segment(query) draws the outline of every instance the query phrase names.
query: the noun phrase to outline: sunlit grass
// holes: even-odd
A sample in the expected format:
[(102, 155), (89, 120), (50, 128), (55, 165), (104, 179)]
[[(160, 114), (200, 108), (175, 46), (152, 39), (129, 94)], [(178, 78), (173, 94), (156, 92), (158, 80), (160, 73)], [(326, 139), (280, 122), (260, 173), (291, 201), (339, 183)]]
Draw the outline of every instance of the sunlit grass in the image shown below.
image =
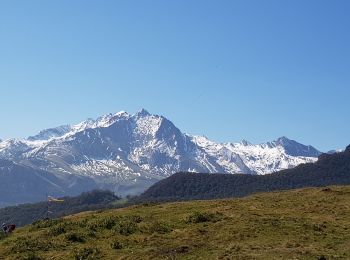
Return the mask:
[(259, 194), (241, 199), (233, 199), (142, 205), (121, 209), (82, 213), (57, 220), (40, 221), (17, 230), (10, 236), (0, 238), (0, 255), (10, 259), (158, 259), (172, 259), (176, 258), (195, 259), (201, 258), (220, 259), (292, 259), (315, 259), (319, 258), (350, 259), (350, 187), (342, 187), (318, 188)]

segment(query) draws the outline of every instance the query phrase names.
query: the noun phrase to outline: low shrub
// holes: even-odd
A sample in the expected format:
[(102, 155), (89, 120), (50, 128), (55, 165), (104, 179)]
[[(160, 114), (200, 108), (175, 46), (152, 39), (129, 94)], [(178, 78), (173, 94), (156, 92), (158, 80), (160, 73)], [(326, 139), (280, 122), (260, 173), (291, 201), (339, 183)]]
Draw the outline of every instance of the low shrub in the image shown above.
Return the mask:
[(130, 220), (124, 220), (122, 221), (121, 221), (113, 228), (115, 232), (120, 233), (118, 234), (124, 235), (126, 236), (134, 233), (138, 231), (139, 229), (136, 223)]
[(107, 218), (102, 218), (104, 219), (99, 220), (99, 227), (102, 228), (106, 229), (110, 229), (115, 226), (118, 222), (118, 218), (114, 217), (105, 217)]
[(32, 228), (36, 229), (45, 228), (51, 227), (58, 224), (59, 223), (63, 222), (63, 220), (61, 219), (42, 219), (44, 220), (39, 220), (32, 223)]
[(99, 259), (101, 258), (100, 254), (100, 250), (98, 248), (86, 247), (81, 249), (80, 249), (74, 252), (74, 259), (79, 260), (88, 260)]
[(49, 229), (48, 233), (52, 236), (56, 236), (61, 234), (66, 233), (67, 229), (66, 231), (66, 225), (63, 223), (59, 223), (59, 224), (54, 226)]
[(99, 218), (91, 220), (86, 223), (86, 227), (91, 230), (96, 231), (100, 229), (111, 229), (119, 222), (119, 218), (118, 217), (114, 217), (108, 216), (110, 217)]
[(86, 234), (88, 237), (92, 237), (95, 238), (97, 236), (95, 231), (91, 230), (87, 230), (86, 233)]
[(88, 219), (85, 218), (85, 219), (80, 220), (76, 222), (76, 225), (81, 228), (85, 228), (86, 227), (88, 223)]
[(216, 222), (220, 220), (222, 218), (222, 214), (218, 213), (204, 212), (195, 212), (193, 213), (187, 217), (185, 221), (188, 223), (195, 223), (212, 222)]
[(27, 252), (33, 252), (42, 250), (44, 251), (52, 249), (52, 245), (51, 241), (45, 240), (39, 240), (36, 238), (29, 236), (27, 237), (19, 237), (15, 239), (12, 243), (11, 251), (18, 252), (16, 253)]
[(165, 223), (166, 222), (154, 221), (148, 227), (148, 232), (151, 233), (155, 233), (164, 234), (168, 233), (172, 231), (172, 229), (169, 224)]
[(85, 238), (83, 234), (72, 232), (73, 233), (69, 233), (65, 235), (65, 237), (68, 241), (73, 242), (81, 242), (79, 243), (85, 242)]
[(139, 215), (133, 215), (130, 217), (130, 221), (137, 223), (141, 223), (143, 220), (143, 218)]
[(40, 260), (43, 259), (39, 257), (36, 253), (32, 252), (29, 253), (22, 258), (25, 260)]
[(123, 248), (123, 244), (119, 241), (118, 240), (114, 240), (110, 245), (112, 249), (122, 249)]

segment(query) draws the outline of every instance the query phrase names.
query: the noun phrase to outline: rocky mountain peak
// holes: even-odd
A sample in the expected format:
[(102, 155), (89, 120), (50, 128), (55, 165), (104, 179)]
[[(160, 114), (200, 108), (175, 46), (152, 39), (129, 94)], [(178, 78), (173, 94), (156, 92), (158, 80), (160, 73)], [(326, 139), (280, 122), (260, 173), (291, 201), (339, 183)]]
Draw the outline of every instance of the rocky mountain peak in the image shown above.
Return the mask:
[(288, 138), (284, 136), (283, 136), (272, 142), (274, 145), (283, 147), (288, 155), (295, 156), (313, 157), (317, 157), (322, 153), (312, 146), (308, 145), (304, 145)]
[(146, 109), (142, 108), (141, 110), (134, 114), (136, 115), (133, 115), (137, 118), (150, 116), (151, 115)]

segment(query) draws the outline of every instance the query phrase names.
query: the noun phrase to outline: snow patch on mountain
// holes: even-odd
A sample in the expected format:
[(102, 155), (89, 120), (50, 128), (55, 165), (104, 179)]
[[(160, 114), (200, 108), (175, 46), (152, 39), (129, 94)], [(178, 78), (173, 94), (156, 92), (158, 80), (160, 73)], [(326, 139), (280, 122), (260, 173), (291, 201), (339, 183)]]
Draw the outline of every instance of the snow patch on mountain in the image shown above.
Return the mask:
[(217, 163), (227, 170), (230, 173), (246, 173), (265, 174), (275, 172), (280, 170), (294, 167), (302, 163), (311, 163), (316, 161), (318, 157), (310, 156), (304, 156), (296, 154), (295, 156), (289, 155), (282, 143), (275, 141), (268, 143), (254, 145), (246, 141), (242, 141), (241, 143), (226, 143), (224, 144), (216, 143), (203, 136), (192, 136), (193, 143), (195, 143), (209, 154), (217, 159)]
[(59, 137), (62, 136), (70, 131), (71, 131), (71, 127), (68, 125), (64, 125), (54, 128), (47, 129), (40, 131), (37, 135), (28, 137), (27, 140), (29, 141), (48, 140), (55, 137)]

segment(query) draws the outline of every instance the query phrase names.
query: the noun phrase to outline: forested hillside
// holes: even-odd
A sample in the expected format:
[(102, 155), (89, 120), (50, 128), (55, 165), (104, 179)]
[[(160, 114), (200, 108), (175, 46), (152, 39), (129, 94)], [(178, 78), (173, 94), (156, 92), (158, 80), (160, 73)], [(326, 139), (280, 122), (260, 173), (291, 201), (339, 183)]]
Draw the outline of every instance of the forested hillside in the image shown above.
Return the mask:
[(184, 200), (197, 199), (207, 199), (231, 197), (240, 197), (259, 192), (265, 192), (279, 190), (285, 190), (306, 187), (316, 187), (330, 185), (343, 185), (350, 184), (350, 145), (345, 151), (333, 154), (324, 154), (320, 155), (319, 160), (315, 163), (300, 165), (293, 169), (286, 170), (263, 176), (240, 174), (235, 175), (225, 174), (180, 173), (176, 174), (153, 185), (137, 199), (140, 201)]

